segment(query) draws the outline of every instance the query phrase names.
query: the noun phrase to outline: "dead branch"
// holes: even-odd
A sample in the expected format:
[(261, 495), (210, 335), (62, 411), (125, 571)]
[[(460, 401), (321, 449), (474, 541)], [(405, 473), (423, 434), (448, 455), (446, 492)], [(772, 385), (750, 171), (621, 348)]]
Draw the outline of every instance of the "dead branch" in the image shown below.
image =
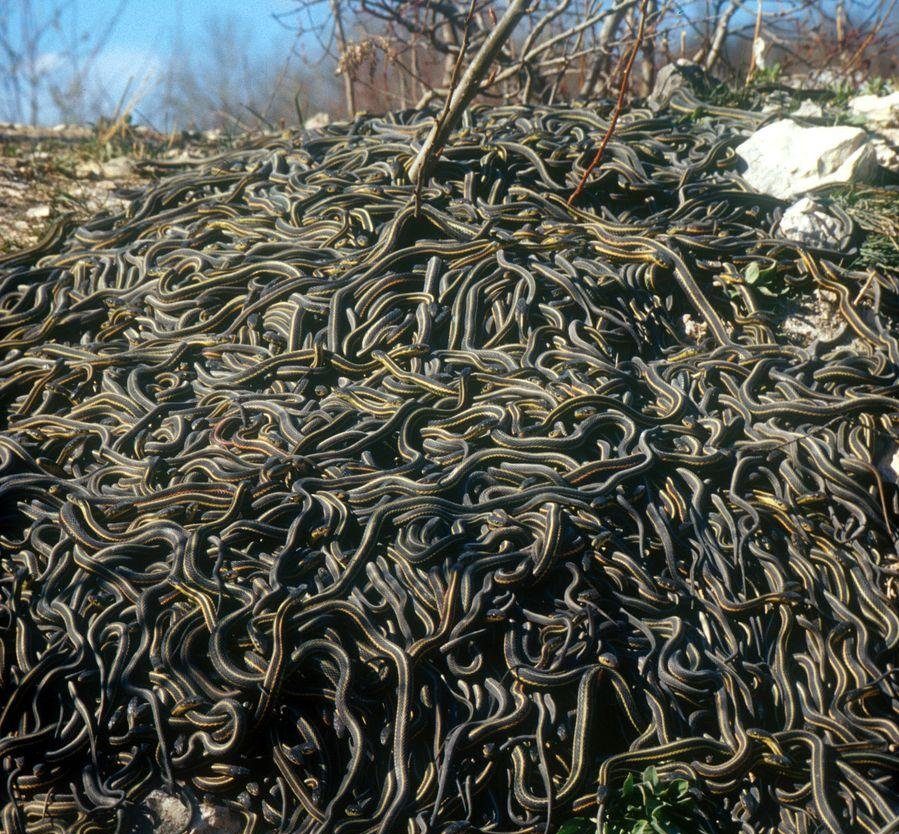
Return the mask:
[[(452, 97), (451, 93), (455, 90), (458, 82), (459, 73), (467, 51), (469, 35), (474, 14), (476, 0), (471, 0), (457, 57), (452, 66), (449, 79), (449, 86), (450, 94), (446, 96), (443, 107), (435, 122), (435, 129), (439, 130), (440, 126), (445, 122), (449, 115)], [(425, 177), (432, 158), (432, 154), (439, 154), (441, 147), (436, 146), (428, 153), (415, 181), (414, 203), (416, 218), (420, 213), (422, 191)]]
[(648, 0), (641, 0), (638, 30), (634, 42), (623, 70), (617, 100), (612, 112), (608, 128), (593, 159), (585, 171), (575, 190), (571, 194), (567, 202), (569, 206), (580, 196), (590, 175), (601, 160), (606, 147), (613, 133), (622, 109), (629, 84), (630, 75), (633, 64), (642, 42), (645, 30), (647, 14)]
[(627, 13), (639, 0), (619, 0), (606, 14), (604, 22), (599, 35), (597, 46), (597, 56), (588, 78), (581, 87), (579, 94), (581, 98), (588, 98), (593, 95), (600, 79), (608, 69), (611, 62), (611, 46)]
[[(341, 63), (345, 60), (347, 53), (347, 44), (341, 11), (340, 0), (331, 0), (330, 6), (334, 19), (334, 27), (337, 37)], [(348, 118), (353, 118), (356, 110), (353, 77), (353, 68), (349, 66), (343, 66), (341, 71), (344, 81), (344, 92)]]
[(751, 80), (755, 71), (757, 59), (756, 54), (761, 31), (763, 15), (762, 4), (762, 0), (757, 0), (757, 11), (755, 25), (752, 42), (752, 48), (750, 54), (750, 62), (746, 77), (747, 85)]
[(706, 70), (711, 71), (720, 58), (721, 50), (729, 34), (729, 26), (732, 18), (743, 5), (743, 0), (732, 0), (726, 10), (719, 15), (709, 47), (703, 63)]
[(883, 27), (892, 17), (893, 10), (896, 4), (896, 0), (891, 0), (887, 9), (859, 46), (846, 65), (844, 71), (848, 75), (852, 70), (857, 62), (878, 35)]
[(416, 182), (426, 179), (430, 164), (436, 159), (462, 115), (464, 110), (479, 91), (480, 85), (496, 56), (518, 23), (524, 15), (531, 0), (512, 0), (501, 18), (472, 60), (455, 89), (451, 90), (444, 118), (436, 121), (409, 170), (409, 178)]

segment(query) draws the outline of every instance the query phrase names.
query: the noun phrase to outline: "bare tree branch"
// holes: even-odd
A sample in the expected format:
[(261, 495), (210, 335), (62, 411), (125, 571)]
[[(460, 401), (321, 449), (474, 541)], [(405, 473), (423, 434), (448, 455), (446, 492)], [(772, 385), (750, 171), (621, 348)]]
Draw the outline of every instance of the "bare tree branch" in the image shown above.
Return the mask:
[(348, 118), (352, 118), (356, 110), (353, 82), (353, 68), (346, 64), (347, 44), (339, 0), (331, 0), (330, 6), (334, 19), (335, 31), (337, 35), (340, 60), (338, 71), (343, 75), (345, 100)]
[(430, 162), (439, 155), (449, 135), (460, 119), (464, 110), (479, 91), (480, 84), (497, 54), (525, 13), (530, 0), (512, 0), (503, 16), (475, 56), (463, 75), (458, 85), (451, 93), (445, 118), (436, 122), (409, 170), (409, 178), (415, 180), (426, 177)]
[(720, 57), (721, 50), (728, 35), (730, 21), (743, 4), (743, 0), (732, 0), (727, 8), (718, 18), (715, 28), (704, 62), (704, 66), (707, 71), (711, 71), (717, 63)]
[(593, 159), (586, 169), (577, 186), (568, 199), (567, 204), (571, 206), (582, 192), (590, 175), (601, 160), (607, 145), (614, 131), (623, 106), (634, 61), (642, 43), (646, 25), (648, 0), (641, 0), (639, 15), (639, 22), (637, 34), (623, 70), (616, 104), (611, 114), (608, 128)]

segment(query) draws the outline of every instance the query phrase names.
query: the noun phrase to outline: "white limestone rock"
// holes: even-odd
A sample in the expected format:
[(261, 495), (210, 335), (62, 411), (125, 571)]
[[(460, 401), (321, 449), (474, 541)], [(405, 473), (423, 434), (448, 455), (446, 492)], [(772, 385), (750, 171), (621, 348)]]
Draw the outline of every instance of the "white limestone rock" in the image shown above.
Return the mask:
[(855, 114), (863, 118), (871, 127), (892, 128), (899, 128), (899, 91), (883, 96), (871, 95), (864, 95), (851, 98), (848, 104), (850, 110)]
[(694, 91), (701, 98), (721, 82), (709, 75), (700, 65), (685, 59), (680, 60), (663, 66), (656, 75), (653, 89), (647, 100), (648, 107), (653, 111), (657, 111), (667, 106), (674, 95), (680, 90), (687, 89)]
[(112, 158), (101, 164), (101, 174), (103, 178), (113, 180), (124, 178), (130, 175), (133, 171), (133, 161), (129, 158), (125, 156), (120, 156)]
[(830, 214), (821, 206), (808, 197), (803, 197), (786, 209), (778, 226), (778, 233), (786, 239), (816, 248), (838, 250), (844, 249), (848, 244), (849, 232), (841, 222)]
[(93, 159), (89, 159), (80, 162), (75, 165), (75, 176), (81, 179), (94, 179), (102, 176), (102, 168), (99, 162)]
[(847, 126), (825, 127), (803, 127), (788, 119), (781, 119), (759, 129), (735, 150), (745, 166), (742, 176), (751, 187), (758, 191), (786, 200), (829, 185), (869, 182), (873, 179), (877, 166), (875, 152), (864, 129)]
[(120, 179), (128, 177), (133, 171), (133, 161), (127, 157), (119, 156), (104, 162), (93, 159), (82, 160), (75, 167), (75, 173), (77, 177), (84, 179)]
[(772, 114), (785, 115), (792, 101), (792, 96), (787, 90), (775, 90), (770, 92), (764, 97), (764, 102), (760, 112), (767, 114)]
[(792, 117), (807, 118), (817, 119), (823, 117), (823, 108), (818, 104), (808, 99), (804, 99), (796, 109), (791, 112)]
[(191, 810), (189, 806), (181, 797), (172, 795), (157, 789), (148, 794), (142, 804), (151, 818), (152, 830), (157, 834), (184, 834), (188, 829), (191, 818)]
[(899, 444), (894, 443), (886, 450), (878, 464), (878, 469), (883, 477), (895, 484), (899, 484)]
[(331, 123), (331, 119), (328, 113), (323, 112), (319, 112), (306, 119), (303, 126), (307, 130), (321, 129)]
[(706, 337), (708, 328), (707, 323), (688, 314), (684, 314), (681, 319), (686, 337), (697, 342), (701, 341)]
[(241, 816), (231, 808), (221, 805), (204, 802), (199, 805), (200, 819), (191, 830), (190, 834), (240, 834), (244, 828)]
[(880, 166), (895, 173), (899, 173), (899, 128), (883, 128), (871, 136), (870, 140), (874, 149), (877, 162)]

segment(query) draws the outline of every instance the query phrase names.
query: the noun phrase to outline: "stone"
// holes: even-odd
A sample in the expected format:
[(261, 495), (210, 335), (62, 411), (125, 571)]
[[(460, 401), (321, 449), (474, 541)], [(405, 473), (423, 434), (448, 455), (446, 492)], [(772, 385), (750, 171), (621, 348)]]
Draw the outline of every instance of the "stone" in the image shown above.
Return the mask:
[(120, 156), (110, 159), (100, 165), (102, 178), (115, 180), (127, 177), (133, 172), (133, 163), (131, 159), (125, 156)]
[(864, 119), (872, 127), (895, 128), (899, 127), (899, 91), (884, 96), (866, 95), (854, 97), (848, 103), (849, 109), (856, 115)]
[(878, 165), (894, 173), (899, 173), (899, 128), (883, 128), (869, 137), (873, 147)]
[(808, 118), (817, 119), (823, 117), (823, 108), (818, 104), (808, 99), (801, 102), (798, 108), (791, 112), (791, 116), (802, 118)]
[(304, 128), (307, 130), (311, 130), (320, 129), (330, 124), (331, 120), (330, 115), (324, 112), (319, 112), (304, 121)]
[(92, 159), (83, 160), (75, 166), (75, 173), (77, 177), (82, 178), (96, 179), (100, 178), (107, 179), (121, 179), (130, 176), (133, 171), (133, 161), (127, 157), (121, 156), (102, 162)]
[(886, 451), (878, 464), (877, 468), (882, 476), (894, 484), (899, 484), (899, 444), (893, 443)]
[(241, 834), (244, 828), (243, 820), (239, 814), (227, 807), (203, 801), (200, 805), (200, 820), (191, 830), (190, 834)]
[(764, 98), (764, 102), (760, 112), (767, 114), (776, 113), (781, 115), (785, 114), (792, 101), (792, 97), (789, 91), (783, 90), (775, 90), (766, 94)]
[(101, 176), (102, 170), (99, 161), (92, 159), (87, 159), (76, 164), (74, 170), (76, 177), (81, 178), (93, 178)]
[(31, 207), (26, 211), (26, 217), (30, 219), (44, 219), (50, 216), (51, 212), (51, 206), (44, 204)]
[(668, 64), (660, 69), (657, 74), (652, 92), (647, 100), (648, 107), (655, 112), (667, 106), (674, 95), (680, 90), (689, 89), (696, 93), (700, 99), (721, 83), (710, 75), (698, 64), (681, 58), (677, 62)]
[(180, 149), (170, 149), (163, 154), (164, 158), (170, 161), (180, 163), (189, 163), (194, 160), (194, 157), (190, 154), (188, 150)]
[(157, 789), (147, 795), (142, 804), (153, 820), (153, 831), (157, 834), (184, 834), (188, 829), (191, 818), (191, 810), (187, 803), (181, 798)]
[(871, 182), (876, 174), (877, 166), (875, 151), (864, 129), (848, 126), (825, 127), (821, 126), (804, 127), (789, 119), (781, 119), (762, 127), (736, 148), (736, 152), (745, 167), (742, 176), (753, 189), (786, 200), (829, 185)]
[(784, 213), (777, 228), (778, 233), (784, 238), (816, 248), (838, 250), (847, 248), (850, 241), (851, 229), (846, 229), (845, 224), (829, 213), (820, 205), (808, 197), (803, 197), (788, 208)]
[(708, 327), (707, 323), (688, 314), (684, 314), (681, 318), (685, 336), (694, 341), (698, 342), (702, 340), (706, 337)]

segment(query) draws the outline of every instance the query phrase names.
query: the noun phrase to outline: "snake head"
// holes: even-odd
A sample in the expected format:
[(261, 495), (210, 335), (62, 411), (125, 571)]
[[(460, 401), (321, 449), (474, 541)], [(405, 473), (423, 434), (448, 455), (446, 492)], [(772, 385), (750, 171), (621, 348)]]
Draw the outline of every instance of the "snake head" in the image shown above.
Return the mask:
[(610, 652), (603, 652), (598, 655), (597, 662), (604, 667), (613, 669), (617, 669), (619, 666), (619, 662), (617, 656)]

